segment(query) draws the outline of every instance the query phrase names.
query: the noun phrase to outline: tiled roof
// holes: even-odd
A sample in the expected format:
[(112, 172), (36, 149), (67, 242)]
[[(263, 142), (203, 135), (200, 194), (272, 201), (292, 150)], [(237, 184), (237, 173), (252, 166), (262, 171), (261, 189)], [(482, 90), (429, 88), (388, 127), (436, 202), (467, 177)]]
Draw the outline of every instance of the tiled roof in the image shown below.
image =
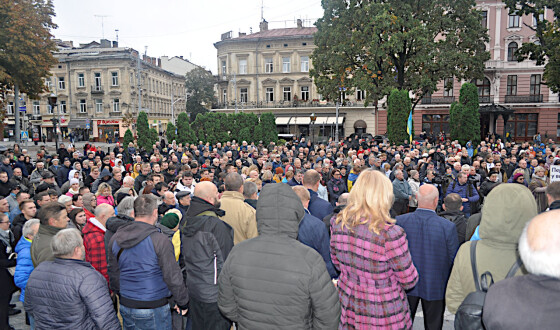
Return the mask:
[(262, 38), (279, 38), (286, 37), (307, 36), (311, 36), (317, 31), (317, 27), (305, 27), (301, 28), (292, 28), (276, 29), (268, 30), (246, 35), (236, 38), (228, 39), (231, 40), (242, 40)]

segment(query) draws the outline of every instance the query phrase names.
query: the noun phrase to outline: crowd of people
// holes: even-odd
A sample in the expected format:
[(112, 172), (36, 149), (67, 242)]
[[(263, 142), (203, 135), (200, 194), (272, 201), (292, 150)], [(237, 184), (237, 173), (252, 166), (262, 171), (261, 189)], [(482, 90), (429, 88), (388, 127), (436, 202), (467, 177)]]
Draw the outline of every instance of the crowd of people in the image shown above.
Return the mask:
[[(488, 291), (482, 321), (488, 329), (538, 328), (551, 329), (558, 325), (556, 294), (560, 292), (560, 267), (557, 256), (560, 251), (560, 183), (549, 180), (552, 166), (560, 164), (560, 149), (553, 143), (511, 143), (489, 137), (476, 146), (443, 139), (399, 144), (353, 139), (316, 145), (302, 138), (281, 145), (246, 142), (179, 144), (162, 140), (146, 151), (131, 143), (102, 150), (89, 143), (79, 150), (71, 144), (52, 151), (43, 146), (35, 155), (15, 144), (0, 157), (0, 330), (11, 329), (8, 317), (22, 312), (10, 302), (17, 291), (31, 329), (220, 329), (308, 328), (322, 329), (411, 328), (421, 302), (425, 329), (442, 329), (445, 310), (461, 314), (461, 305), (469, 294), (478, 290), (478, 278), (471, 270), (475, 264), (479, 274), (491, 274), (494, 283)], [(519, 276), (505, 278), (509, 272)]]

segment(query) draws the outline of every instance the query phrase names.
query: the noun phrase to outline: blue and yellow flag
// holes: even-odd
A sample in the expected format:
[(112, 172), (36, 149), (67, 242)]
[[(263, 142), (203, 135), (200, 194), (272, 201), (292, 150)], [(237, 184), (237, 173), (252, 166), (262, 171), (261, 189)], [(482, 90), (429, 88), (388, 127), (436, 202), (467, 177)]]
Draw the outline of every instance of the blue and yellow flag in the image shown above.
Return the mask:
[(409, 114), (407, 125), (407, 132), (409, 135), (409, 143), (413, 142), (412, 141), (413, 122), (412, 121), (412, 110)]

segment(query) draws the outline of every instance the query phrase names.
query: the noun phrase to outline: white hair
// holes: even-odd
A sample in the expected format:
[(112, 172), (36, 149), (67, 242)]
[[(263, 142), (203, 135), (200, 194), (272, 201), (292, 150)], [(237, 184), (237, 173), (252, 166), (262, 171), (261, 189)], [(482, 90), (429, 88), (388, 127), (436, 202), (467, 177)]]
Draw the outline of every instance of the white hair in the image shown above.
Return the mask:
[(22, 233), (23, 237), (30, 238), (29, 236), (32, 234), (34, 235), (32, 236), (36, 235), (37, 231), (35, 231), (31, 228), (35, 225), (39, 225), (40, 224), (40, 220), (35, 218), (27, 221), (25, 223), (22, 229)]
[(531, 274), (549, 276), (560, 280), (560, 259), (558, 256), (560, 253), (560, 242), (550, 242), (545, 250), (533, 251), (529, 244), (527, 234), (528, 227), (531, 222), (529, 222), (525, 227), (519, 239), (519, 253), (525, 267)]
[(129, 184), (127, 183), (133, 183), (134, 181), (134, 179), (130, 176), (126, 176), (123, 180), (123, 184), (125, 183)]
[(62, 195), (58, 198), (58, 202), (64, 204), (68, 202), (71, 202), (72, 201), (72, 197), (66, 195)]

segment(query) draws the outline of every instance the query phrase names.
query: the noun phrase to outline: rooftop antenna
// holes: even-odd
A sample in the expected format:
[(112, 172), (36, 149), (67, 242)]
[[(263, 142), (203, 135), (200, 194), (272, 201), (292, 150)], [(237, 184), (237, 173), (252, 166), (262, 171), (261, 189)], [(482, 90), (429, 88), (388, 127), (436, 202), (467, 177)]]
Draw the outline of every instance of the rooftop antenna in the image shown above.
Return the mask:
[(261, 22), (264, 21), (264, 0), (261, 0)]
[(115, 29), (116, 34), (116, 38), (117, 44), (119, 39), (118, 36), (119, 29)]
[(109, 15), (94, 15), (94, 17), (99, 18), (101, 18), (102, 30), (102, 38), (105, 39), (104, 34), (104, 18), (109, 17)]

